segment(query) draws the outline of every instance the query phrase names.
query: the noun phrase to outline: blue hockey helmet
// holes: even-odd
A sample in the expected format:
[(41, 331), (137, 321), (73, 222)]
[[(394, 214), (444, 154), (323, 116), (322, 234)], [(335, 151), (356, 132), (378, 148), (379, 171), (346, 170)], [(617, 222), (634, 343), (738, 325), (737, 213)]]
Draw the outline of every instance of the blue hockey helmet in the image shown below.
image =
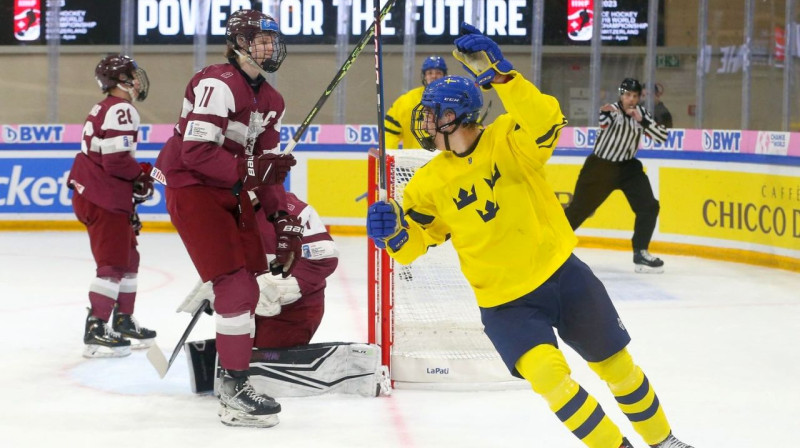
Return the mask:
[[(473, 80), (460, 76), (448, 76), (434, 81), (424, 89), (421, 102), (414, 109), (412, 113), (412, 132), (424, 149), (435, 150), (434, 139), (437, 133), (448, 135), (453, 133), (460, 125), (478, 122), (483, 102), (482, 93)], [(455, 116), (451, 121), (442, 124), (438, 123), (449, 112)]]
[(448, 72), (446, 63), (443, 57), (439, 56), (429, 56), (423, 61), (421, 69), (422, 84), (427, 85), (425, 78), (425, 73), (429, 70), (435, 69), (440, 71), (446, 76)]

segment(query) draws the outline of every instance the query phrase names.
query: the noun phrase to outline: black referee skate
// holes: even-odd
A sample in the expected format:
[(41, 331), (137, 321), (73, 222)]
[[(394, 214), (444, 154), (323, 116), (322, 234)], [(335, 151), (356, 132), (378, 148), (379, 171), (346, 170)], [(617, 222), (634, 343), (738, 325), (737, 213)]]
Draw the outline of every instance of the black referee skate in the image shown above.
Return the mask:
[(635, 272), (640, 273), (664, 273), (664, 263), (661, 259), (650, 254), (648, 250), (644, 249), (634, 251), (633, 261), (635, 265)]
[(218, 414), (222, 423), (228, 426), (236, 426), (265, 428), (274, 426), (279, 423), (277, 414), (281, 411), (281, 406), (272, 398), (265, 394), (260, 394), (255, 391), (250, 383), (247, 371), (226, 371), (223, 375), (220, 387), (220, 406)]
[(121, 334), (124, 338), (128, 339), (129, 345), (132, 341), (131, 348), (136, 349), (141, 349), (148, 348), (154, 344), (154, 340), (156, 336), (156, 331), (140, 326), (137, 320), (132, 315), (119, 312), (114, 308), (113, 318), (112, 316), (113, 329)]
[(121, 334), (112, 330), (107, 322), (92, 316), (91, 309), (88, 309), (89, 313), (86, 320), (84, 338), (85, 346), (83, 356), (89, 358), (124, 357), (130, 355), (130, 341), (123, 338)]
[(652, 446), (652, 448), (693, 448), (692, 446), (680, 441), (671, 433), (666, 439), (660, 443)]

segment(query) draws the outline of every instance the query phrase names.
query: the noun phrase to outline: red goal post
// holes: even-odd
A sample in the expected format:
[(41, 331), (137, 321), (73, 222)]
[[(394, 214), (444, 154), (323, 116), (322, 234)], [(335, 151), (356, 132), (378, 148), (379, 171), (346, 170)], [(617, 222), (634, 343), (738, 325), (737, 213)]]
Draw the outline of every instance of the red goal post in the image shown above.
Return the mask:
[[(368, 246), (368, 341), (381, 347), (383, 364), (389, 367), (394, 386), (405, 387), (457, 388), (464, 387), (498, 388), (525, 387), (526, 383), (511, 376), (483, 330), (474, 294), (460, 271), (457, 255), (450, 242), (429, 249), (427, 253), (408, 266), (396, 265), (385, 251), (377, 248), (369, 239)], [(425, 150), (388, 150), (386, 159), (387, 196), (396, 200), (402, 206), (403, 189), (416, 170), (430, 160), (436, 154)], [(372, 205), (378, 198), (378, 152), (370, 151), (368, 166), (368, 202)]]

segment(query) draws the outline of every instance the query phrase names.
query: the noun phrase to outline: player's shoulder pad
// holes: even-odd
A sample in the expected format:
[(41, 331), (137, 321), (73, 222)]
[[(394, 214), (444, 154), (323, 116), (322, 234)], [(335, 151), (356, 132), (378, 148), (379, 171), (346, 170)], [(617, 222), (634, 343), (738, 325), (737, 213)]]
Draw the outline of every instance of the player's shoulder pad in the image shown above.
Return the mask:
[[(218, 64), (207, 67), (196, 75), (193, 81), (194, 101), (194, 113), (209, 114), (227, 116), (228, 111), (236, 110), (236, 92), (242, 90), (241, 75), (231, 64)], [(244, 103), (245, 99), (238, 102)]]
[[(118, 101), (111, 101), (105, 104), (105, 114), (103, 117), (102, 129), (124, 131), (134, 131), (138, 130), (140, 119), (137, 109), (131, 103), (117, 98)], [(104, 111), (101, 109), (100, 114)]]

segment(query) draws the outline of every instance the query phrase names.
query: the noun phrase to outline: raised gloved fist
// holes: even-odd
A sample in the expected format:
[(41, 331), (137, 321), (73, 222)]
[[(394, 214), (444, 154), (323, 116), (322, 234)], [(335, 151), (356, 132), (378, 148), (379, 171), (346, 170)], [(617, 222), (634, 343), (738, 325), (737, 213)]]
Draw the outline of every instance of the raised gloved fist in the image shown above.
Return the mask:
[(238, 166), (238, 171), (241, 182), (241, 186), (240, 190), (250, 191), (261, 185), (272, 184), (280, 184), (284, 182), (288, 173), (296, 163), (295, 158), (290, 154), (278, 154), (269, 153), (256, 156), (250, 156), (242, 159)]
[(461, 62), (465, 69), (475, 77), (478, 84), (482, 86), (489, 84), (497, 74), (508, 74), (513, 68), (511, 62), (505, 59), (498, 45), (488, 37), (484, 35), (476, 28), (465, 22), (461, 24), (460, 37), (455, 40), (456, 49), (453, 53), (454, 57)]
[(139, 164), (142, 170), (138, 177), (133, 182), (133, 197), (134, 203), (139, 204), (144, 202), (152, 198), (154, 191), (153, 178), (150, 176), (153, 168), (151, 164), (146, 162), (140, 162)]
[(379, 201), (369, 206), (367, 214), (367, 232), (369, 237), (372, 238), (377, 247), (384, 249), (388, 246), (392, 251), (397, 251), (408, 241), (407, 222), (405, 221), (404, 214), (398, 203), (392, 199), (387, 202)]
[(272, 220), (277, 240), (276, 257), (270, 265), (270, 272), (274, 275), (281, 275), (287, 278), (301, 256), (302, 239), (304, 227), (301, 221), (297, 216), (285, 214), (285, 215), (274, 217)]

